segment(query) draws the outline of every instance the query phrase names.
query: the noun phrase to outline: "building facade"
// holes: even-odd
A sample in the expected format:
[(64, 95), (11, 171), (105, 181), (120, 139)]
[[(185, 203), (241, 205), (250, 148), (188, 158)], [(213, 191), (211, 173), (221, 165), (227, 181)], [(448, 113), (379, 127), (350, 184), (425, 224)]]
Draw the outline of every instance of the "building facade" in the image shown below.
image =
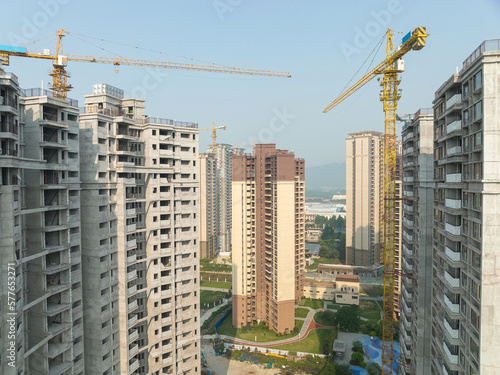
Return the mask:
[(207, 257), (211, 258), (219, 253), (229, 255), (231, 251), (232, 206), (232, 187), (231, 183), (232, 155), (243, 155), (245, 150), (226, 144), (216, 144), (214, 153), (213, 147), (209, 145), (207, 153), (200, 153), (200, 170), (201, 174), (200, 187), (202, 220), (201, 227), (201, 253), (203, 258)]
[(233, 259), (233, 310), (232, 321), (234, 326), (241, 327), (256, 321), (264, 321), (276, 332), (291, 332), (295, 325), (294, 307), (296, 299), (302, 297), (303, 291), (305, 263), (304, 159), (295, 159), (294, 154), (281, 150), (277, 150), (274, 144), (256, 144), (253, 155), (233, 155), (232, 178), (232, 206), (233, 228), (232, 237)]
[(200, 361), (199, 304), (199, 259), (198, 248), (199, 208), (198, 135), (197, 124), (152, 117), (145, 114), (144, 99), (123, 99), (123, 92), (108, 85), (94, 85), (94, 94), (86, 96), (84, 113), (80, 114), (80, 131), (83, 233), (82, 246), (84, 273), (84, 308), (86, 329), (85, 342), (85, 360), (87, 373), (186, 374), (197, 374), (201, 372)]
[(16, 75), (0, 70), (0, 249), (2, 264), (0, 312), (3, 318), (0, 328), (2, 347), (0, 355), (0, 374), (26, 374), (30, 373), (59, 374), (84, 374), (83, 343), (81, 245), (78, 121), (78, 105), (76, 101), (56, 99), (43, 90), (21, 90)]
[(431, 373), (452, 375), (500, 373), (497, 349), (500, 345), (500, 304), (497, 299), (500, 294), (500, 256), (497, 249), (500, 199), (500, 118), (499, 114), (500, 102), (500, 40), (485, 41), (464, 61), (462, 70), (448, 79), (436, 92), (433, 103), (434, 113), (434, 176), (436, 185), (434, 195), (433, 254), (433, 275)]
[(364, 131), (356, 133), (350, 133), (346, 141), (346, 264), (357, 266), (369, 266), (380, 263), (381, 221), (381, 198), (383, 182), (383, 134), (375, 131)]
[(400, 345), (401, 360), (409, 367), (400, 366), (400, 373), (406, 375), (414, 374), (423, 375), (430, 374), (431, 353), (430, 349), (431, 335), (432, 262), (433, 193), (434, 189), (433, 166), (433, 122), (432, 109), (421, 109), (405, 123), (402, 132), (403, 151), (402, 172), (403, 192), (402, 229), (402, 242), (401, 261), (402, 267), (401, 288)]
[(216, 166), (214, 154), (208, 152), (199, 154), (200, 162), (200, 254), (201, 258), (206, 258), (211, 259), (218, 254), (217, 248), (218, 236), (217, 230), (218, 226), (219, 209), (217, 197), (216, 170)]

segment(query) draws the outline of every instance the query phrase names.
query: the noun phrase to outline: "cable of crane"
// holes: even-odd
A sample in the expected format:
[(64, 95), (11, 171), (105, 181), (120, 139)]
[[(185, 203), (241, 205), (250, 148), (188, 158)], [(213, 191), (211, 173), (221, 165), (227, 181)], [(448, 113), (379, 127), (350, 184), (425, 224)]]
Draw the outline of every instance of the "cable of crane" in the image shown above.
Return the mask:
[[(383, 42), (387, 34), (387, 31), (382, 37), (379, 43), (378, 43), (367, 57), (363, 63), (356, 72), (346, 85), (341, 91), (338, 96), (339, 98), (345, 91), (345, 90), (356, 76), (365, 64), (371, 55), (374, 53), (375, 49), (379, 50), (381, 45)], [(374, 56), (375, 58), (375, 53)], [(378, 45), (378, 49), (377, 47)]]
[(54, 35), (56, 35), (56, 33), (52, 33), (48, 35), (33, 41), (29, 42), (25, 45), (21, 45), (20, 47), (27, 47), (29, 45), (35, 44), (42, 40)]
[(123, 57), (120, 55), (106, 49), (92, 43), (84, 40), (74, 35), (71, 35), (77, 39), (81, 40), (83, 42), (93, 46), (97, 48), (107, 52), (123, 59), (127, 60), (127, 58)]
[(383, 44), (384, 39), (385, 35), (384, 35), (378, 45), (377, 51), (374, 54), (373, 52), (373, 56), (372, 60), (368, 66), (366, 71), (364, 75), (366, 75), (369, 71), (372, 64), (380, 49)]
[(217, 65), (225, 67), (229, 67), (231, 66), (219, 64), (212, 62), (207, 61), (188, 57), (183, 56), (169, 53), (161, 51), (145, 48), (137, 46), (130, 45), (125, 43), (117, 42), (112, 41), (100, 38), (89, 36), (84, 35), (71, 32), (68, 32), (68, 35), (73, 35), (71, 36), (79, 35), (79, 36), (93, 39), (105, 42), (124, 46), (128, 47), (156, 53), (185, 59), (193, 61), (204, 62), (202, 63)]

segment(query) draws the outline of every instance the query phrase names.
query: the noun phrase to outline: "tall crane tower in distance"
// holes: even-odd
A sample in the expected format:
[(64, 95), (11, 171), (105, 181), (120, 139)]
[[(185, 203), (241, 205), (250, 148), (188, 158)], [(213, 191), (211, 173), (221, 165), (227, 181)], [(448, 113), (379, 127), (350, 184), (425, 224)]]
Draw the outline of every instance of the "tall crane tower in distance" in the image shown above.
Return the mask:
[(226, 126), (222, 126), (216, 127), (216, 125), (214, 121), (213, 124), (212, 128), (201, 128), (199, 129), (200, 131), (205, 130), (212, 130), (212, 136), (211, 134), (212, 140), (212, 154), (215, 154), (216, 140), (216, 131), (219, 130), (226, 130), (227, 128)]
[(64, 55), (62, 39), (67, 35), (72, 34), (62, 29), (56, 33), (57, 37), (57, 45), (55, 55), (51, 55), (49, 50), (45, 50), (41, 53), (31, 53), (24, 47), (0, 45), (0, 61), (2, 65), (9, 65), (9, 57), (13, 56), (52, 60), (53, 65), (53, 69), (50, 75), (52, 78), (52, 86), (49, 88), (54, 92), (54, 96), (58, 98), (65, 99), (72, 87), (67, 81), (70, 75), (65, 69), (69, 61), (107, 64), (111, 64), (117, 67), (121, 65), (143, 66), (161, 68), (212, 72), (217, 73), (264, 76), (273, 77), (278, 77), (291, 78), (290, 73), (263, 70), (245, 69), (214, 65), (202, 65), (155, 61), (136, 59), (131, 59), (120, 57), (106, 57), (83, 55)]
[(401, 81), (399, 73), (404, 72), (404, 65), (402, 57), (411, 50), (421, 50), (425, 45), (426, 39), (429, 34), (425, 27), (417, 27), (404, 36), (400, 45), (396, 48), (394, 41), (394, 32), (389, 28), (387, 34), (385, 59), (373, 69), (326, 107), (323, 112), (326, 113), (378, 75), (383, 75), (380, 84), (382, 88), (380, 95), (385, 116), (384, 149), (384, 224), (383, 230), (384, 288), (382, 350), (382, 374), (392, 375), (394, 364), (400, 361), (394, 358), (393, 349), (395, 278), (397, 271), (395, 267), (395, 224), (397, 199), (396, 194), (396, 154), (397, 150), (396, 137), (396, 113), (400, 96), (399, 85)]

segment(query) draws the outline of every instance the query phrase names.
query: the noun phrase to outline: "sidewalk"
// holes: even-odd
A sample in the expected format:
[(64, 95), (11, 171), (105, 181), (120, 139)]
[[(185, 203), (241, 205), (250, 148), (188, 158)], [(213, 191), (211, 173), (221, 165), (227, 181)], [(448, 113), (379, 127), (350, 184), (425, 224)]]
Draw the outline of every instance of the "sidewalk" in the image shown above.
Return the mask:
[(211, 314), (219, 309), (223, 306), (231, 302), (232, 302), (232, 297), (221, 304), (214, 307), (208, 310), (206, 310), (200, 318), (200, 326), (202, 326), (205, 321), (211, 316)]
[(268, 347), (277, 346), (302, 340), (304, 338), (308, 335), (311, 330), (321, 328), (335, 328), (330, 326), (325, 326), (317, 324), (313, 319), (314, 315), (321, 310), (315, 310), (309, 307), (303, 306), (295, 306), (298, 307), (305, 308), (309, 310), (308, 316), (304, 319), (304, 323), (298, 335), (290, 338), (268, 342), (260, 342), (245, 340), (227, 336), (221, 335), (219, 336), (224, 340), (232, 342), (236, 344), (247, 345), (262, 347)]

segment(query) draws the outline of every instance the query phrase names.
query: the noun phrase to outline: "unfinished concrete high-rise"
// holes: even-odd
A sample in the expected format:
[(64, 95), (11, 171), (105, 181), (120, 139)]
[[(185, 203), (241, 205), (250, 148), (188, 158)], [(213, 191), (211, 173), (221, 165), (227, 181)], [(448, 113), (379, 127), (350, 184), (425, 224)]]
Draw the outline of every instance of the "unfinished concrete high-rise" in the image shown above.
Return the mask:
[(5, 374), (84, 374), (83, 345), (81, 258), (80, 238), (81, 234), (80, 211), (78, 103), (72, 99), (61, 100), (40, 89), (20, 90), (17, 76), (0, 70), (0, 252), (2, 264), (0, 312), (3, 317), (0, 332), (2, 347), (0, 354), (0, 373)]
[(199, 287), (199, 260), (198, 247), (199, 209), (198, 198), (199, 188), (197, 124), (152, 117), (145, 114), (145, 101), (140, 99), (124, 99), (122, 91), (107, 85), (95, 85), (93, 94), (86, 96), (84, 113), (80, 114), (80, 132), (82, 199), (82, 260), (85, 271), (83, 278), (83, 304), (85, 316), (85, 363), (87, 373), (122, 374), (200, 374)]
[(265, 321), (269, 327), (279, 333), (293, 331), (295, 324), (295, 300), (302, 297), (305, 272), (305, 232), (304, 187), (305, 176), (304, 159), (296, 159), (293, 153), (276, 149), (275, 144), (256, 144), (253, 155), (234, 155), (232, 161), (232, 208), (233, 226), (232, 231), (233, 291), (233, 305), (232, 322), (235, 327), (241, 327), (255, 321)]
[(199, 154), (200, 162), (200, 254), (201, 258), (212, 259), (218, 252), (217, 244), (218, 242), (217, 223), (219, 216), (219, 208), (217, 196), (216, 169), (215, 155), (210, 152)]
[(201, 174), (200, 189), (201, 215), (201, 231), (200, 235), (201, 241), (201, 251), (202, 257), (212, 257), (219, 253), (226, 254), (230, 254), (231, 250), (232, 216), (232, 187), (231, 183), (232, 155), (240, 155), (244, 154), (244, 149), (232, 146), (228, 144), (216, 144), (214, 153), (213, 146), (209, 146), (207, 153), (200, 153), (200, 170)]
[(500, 345), (500, 303), (498, 297), (500, 293), (500, 253), (498, 249), (498, 228), (500, 224), (500, 109), (500, 40), (484, 41), (464, 62), (461, 71), (447, 79), (436, 92), (433, 103), (434, 113), (434, 177), (436, 185), (434, 195), (433, 254), (433, 276), (431, 364), (431, 373), (451, 375), (474, 374), (496, 374), (500, 372), (497, 349)]
[(431, 334), (432, 261), (433, 194), (434, 190), (433, 171), (433, 122), (432, 109), (420, 109), (406, 121), (402, 131), (403, 152), (402, 171), (403, 188), (402, 193), (402, 233), (401, 270), (403, 275), (401, 282), (400, 347), (401, 361), (408, 366), (400, 366), (400, 373), (404, 375), (416, 374), (421, 375), (430, 374), (431, 354), (430, 350)]

